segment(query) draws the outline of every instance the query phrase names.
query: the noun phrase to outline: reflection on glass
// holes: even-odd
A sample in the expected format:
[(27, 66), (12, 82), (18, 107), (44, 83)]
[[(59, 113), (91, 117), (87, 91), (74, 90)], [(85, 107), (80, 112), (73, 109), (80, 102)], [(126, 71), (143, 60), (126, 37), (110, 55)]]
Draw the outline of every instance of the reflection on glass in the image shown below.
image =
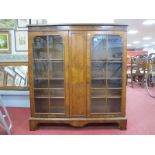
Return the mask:
[(34, 38), (33, 51), (33, 58), (36, 59), (47, 59), (48, 58), (47, 55), (47, 37), (45, 36), (38, 36)]
[(64, 113), (64, 98), (51, 98), (50, 101), (50, 108), (51, 106), (50, 111), (52, 113)]
[(92, 78), (102, 78), (106, 77), (106, 63), (105, 63), (101, 61), (93, 61), (91, 66), (92, 72), (91, 70)]
[(91, 55), (92, 59), (105, 59), (106, 57), (106, 35), (96, 35), (92, 38), (91, 49)]
[(50, 61), (49, 64), (50, 68), (49, 66), (49, 70), (50, 78), (63, 78), (64, 76), (64, 62), (62, 61)]
[(123, 46), (122, 41), (122, 37), (119, 35), (108, 35), (108, 54), (109, 58), (122, 58), (122, 53), (123, 49), (122, 44)]
[(122, 63), (109, 63), (108, 66), (108, 77), (111, 78), (121, 78), (122, 76)]
[(48, 65), (47, 61), (34, 61), (34, 68), (33, 69), (34, 73), (34, 77), (39, 78), (47, 78), (48, 76)]
[(57, 35), (53, 36), (49, 36), (49, 58), (52, 59), (63, 59), (64, 55), (63, 50), (63, 38), (61, 36)]
[(109, 113), (114, 113), (121, 112), (121, 98), (109, 98), (111, 99), (107, 99), (107, 106), (108, 108), (107, 109)]
[(107, 110), (106, 105), (106, 99), (91, 99), (91, 113), (106, 113), (106, 108)]

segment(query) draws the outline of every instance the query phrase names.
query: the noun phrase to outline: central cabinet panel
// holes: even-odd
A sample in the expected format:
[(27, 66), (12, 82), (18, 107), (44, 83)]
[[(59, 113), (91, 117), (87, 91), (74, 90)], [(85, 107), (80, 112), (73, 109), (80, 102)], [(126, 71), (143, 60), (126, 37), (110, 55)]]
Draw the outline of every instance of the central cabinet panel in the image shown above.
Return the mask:
[(86, 32), (84, 31), (70, 31), (69, 34), (69, 43), (70, 47), (69, 51), (70, 55), (70, 62), (69, 66), (70, 70), (70, 93), (71, 100), (69, 101), (71, 102), (70, 107), (70, 117), (86, 117), (86, 56)]

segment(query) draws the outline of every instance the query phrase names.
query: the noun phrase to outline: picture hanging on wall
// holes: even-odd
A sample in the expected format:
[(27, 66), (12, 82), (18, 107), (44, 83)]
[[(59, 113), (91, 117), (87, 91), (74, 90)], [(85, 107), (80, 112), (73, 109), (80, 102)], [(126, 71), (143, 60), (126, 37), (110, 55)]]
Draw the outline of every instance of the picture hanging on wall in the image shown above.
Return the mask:
[(0, 28), (3, 29), (12, 29), (16, 28), (16, 19), (0, 19)]
[(11, 52), (11, 49), (10, 46), (11, 48), (10, 44), (11, 46), (10, 37), (10, 33), (8, 32), (2, 32), (1, 30), (0, 35), (0, 52), (2, 53), (6, 53)]
[(2, 70), (0, 70), (0, 87), (4, 86), (5, 74), (6, 73)]
[(17, 21), (19, 29), (20, 28), (25, 28), (28, 27), (26, 26), (30, 24), (30, 20), (28, 19), (18, 19)]
[(7, 80), (6, 85), (9, 86), (14, 86), (14, 77), (8, 74), (7, 75)]
[(15, 35), (16, 49), (17, 53), (18, 51), (22, 51), (25, 52), (23, 51), (27, 52), (28, 50), (28, 32), (26, 31), (15, 31)]

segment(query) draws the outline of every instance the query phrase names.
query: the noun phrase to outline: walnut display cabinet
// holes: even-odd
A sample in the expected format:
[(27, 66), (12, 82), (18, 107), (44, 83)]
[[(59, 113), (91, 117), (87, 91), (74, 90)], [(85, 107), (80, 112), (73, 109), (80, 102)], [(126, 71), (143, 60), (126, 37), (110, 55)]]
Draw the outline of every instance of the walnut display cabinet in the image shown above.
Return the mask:
[(30, 124), (30, 130), (35, 130), (39, 124), (45, 123), (62, 124), (68, 124), (77, 127), (81, 127), (90, 123), (113, 123), (118, 124), (120, 129), (126, 129), (127, 119), (125, 116), (126, 102), (126, 31), (127, 27), (126, 25), (106, 24), (63, 24), (59, 25), (55, 24), (56, 25), (39, 25), (35, 26), (31, 25), (28, 26), (29, 32), (29, 74), (31, 111)]

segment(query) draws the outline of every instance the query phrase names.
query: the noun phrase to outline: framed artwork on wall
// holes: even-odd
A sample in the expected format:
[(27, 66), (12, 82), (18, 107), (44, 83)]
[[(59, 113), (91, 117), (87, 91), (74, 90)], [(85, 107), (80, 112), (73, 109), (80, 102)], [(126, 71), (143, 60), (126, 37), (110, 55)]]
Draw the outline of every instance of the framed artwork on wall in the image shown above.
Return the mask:
[(0, 87), (3, 87), (4, 85), (5, 76), (5, 72), (2, 70), (0, 70)]
[(7, 86), (14, 86), (14, 77), (9, 74), (7, 74), (7, 78), (6, 83)]
[(12, 29), (16, 28), (17, 22), (16, 24), (16, 19), (0, 19), (0, 28), (3, 29)]
[(20, 28), (25, 28), (28, 27), (26, 26), (30, 24), (30, 20), (28, 19), (18, 19), (17, 21), (19, 29)]
[(19, 51), (23, 51), (27, 52), (28, 50), (28, 33), (29, 32), (25, 31), (19, 30), (21, 31), (15, 31), (15, 37), (16, 51), (18, 52)]
[(6, 53), (11, 52), (11, 46), (10, 35), (9, 31), (5, 32), (4, 31), (0, 31), (0, 52), (2, 53)]

